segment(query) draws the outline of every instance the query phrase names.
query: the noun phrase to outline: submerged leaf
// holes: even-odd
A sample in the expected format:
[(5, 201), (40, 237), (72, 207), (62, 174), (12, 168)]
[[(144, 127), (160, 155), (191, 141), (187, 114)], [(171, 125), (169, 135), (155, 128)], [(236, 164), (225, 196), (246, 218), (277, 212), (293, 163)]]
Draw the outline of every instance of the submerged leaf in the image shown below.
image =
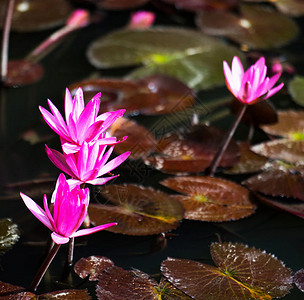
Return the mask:
[(114, 232), (131, 235), (148, 235), (157, 234), (171, 230), (177, 227), (182, 219), (184, 211), (178, 200), (160, 191), (135, 185), (130, 184), (128, 185), (114, 185), (103, 187), (99, 193), (107, 200), (107, 205), (99, 204), (89, 204), (89, 214), (91, 222), (95, 225), (100, 225), (109, 222), (116, 222), (119, 224), (107, 230)]
[(0, 254), (2, 254), (9, 250), (19, 239), (20, 234), (17, 225), (13, 223), (10, 219), (0, 219)]
[(291, 271), (285, 267), (283, 263), (272, 255), (266, 253), (258, 249), (244, 245), (235, 243), (213, 243), (211, 246), (211, 254), (214, 261), (218, 267), (214, 267), (209, 265), (189, 260), (169, 258), (163, 262), (161, 267), (162, 273), (171, 283), (191, 297), (195, 299), (206, 300), (219, 299), (223, 300), (242, 299), (267, 299), (271, 300), (275, 297), (283, 297), (288, 293), (292, 286), (292, 280)]
[(281, 46), (289, 42), (296, 37), (298, 30), (296, 23), (291, 19), (267, 7), (247, 5), (244, 4), (240, 6), (240, 16), (227, 12), (212, 12), (202, 13), (197, 16), (197, 23), (198, 25), (204, 33), (217, 36), (224, 36), (251, 49), (267, 49)]
[(237, 49), (220, 41), (206, 36), (194, 30), (175, 28), (166, 28), (158, 27), (144, 30), (121, 30), (113, 32), (94, 41), (89, 47), (87, 54), (89, 60), (91, 64), (98, 68), (108, 68), (139, 65), (142, 64), (146, 65), (133, 73), (128, 77), (133, 78), (141, 78), (148, 75), (157, 74), (169, 75), (178, 78), (189, 85), (191, 88), (200, 89), (224, 84), (224, 78), (222, 70), (222, 60), (231, 61), (233, 56), (238, 55), (241, 59), (243, 56)]
[(206, 221), (227, 221), (240, 219), (248, 216), (254, 213), (255, 209), (255, 205), (249, 200), (249, 193), (247, 189), (233, 182), (219, 178), (198, 176), (192, 177), (181, 177), (169, 178), (162, 181), (161, 184), (185, 195), (186, 196), (176, 195), (175, 197), (180, 200), (184, 207), (185, 211), (185, 218), (190, 219)]

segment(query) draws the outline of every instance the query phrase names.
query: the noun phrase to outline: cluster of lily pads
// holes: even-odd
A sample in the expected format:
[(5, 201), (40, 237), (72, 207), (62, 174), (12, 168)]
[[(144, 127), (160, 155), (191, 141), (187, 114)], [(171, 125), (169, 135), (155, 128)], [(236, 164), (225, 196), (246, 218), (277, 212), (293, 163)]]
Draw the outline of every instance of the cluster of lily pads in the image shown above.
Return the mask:
[[(303, 106), (304, 78), (297, 75), (289, 80), (295, 70), (288, 65), (288, 58), (273, 58), (267, 51), (290, 43), (300, 33), (295, 18), (304, 15), (304, 5), (299, 1), (271, 1), (262, 4), (247, 0), (214, 1), (202, 0), (193, 1), (163, 0), (159, 6), (172, 14), (185, 10), (192, 15), (197, 28), (154, 26), (143, 28), (126, 26), (102, 36), (88, 45), (86, 57), (95, 70), (125, 67), (134, 67), (120, 78), (106, 77), (81, 79), (68, 87), (73, 95), (81, 85), (86, 102), (98, 92), (102, 91), (102, 103), (99, 114), (126, 108), (126, 114), (109, 127), (109, 134), (119, 139), (129, 138), (114, 148), (117, 155), (131, 151), (128, 163), (135, 170), (139, 164), (151, 172), (159, 172), (166, 178), (158, 182), (158, 188), (133, 183), (113, 184), (92, 188), (95, 197), (87, 208), (91, 225), (97, 226), (116, 221), (118, 225), (106, 229), (114, 233), (135, 236), (161, 235), (182, 226), (182, 219), (213, 222), (235, 221), (253, 215), (260, 201), (266, 204), (304, 218), (304, 135), (303, 110), (278, 110), (267, 100), (251, 104), (238, 98), (232, 87), (227, 85), (235, 97), (230, 96), (212, 101), (205, 99), (202, 91), (224, 86), (223, 61), (231, 62), (237, 56), (240, 62), (255, 62), (262, 56), (258, 51), (262, 51), (274, 79), (277, 66), (283, 74), (286, 87), (281, 93), (288, 92), (298, 107)], [(107, 257), (93, 256), (80, 259), (73, 268), (79, 277), (94, 282), (97, 299), (269, 299), (286, 296), (294, 283), (304, 291), (304, 272), (300, 270), (294, 274), (279, 259), (259, 249), (238, 243), (220, 241), (209, 246), (214, 266), (187, 259), (169, 258), (161, 263), (159, 281), (139, 270), (123, 270)], [(66, 24), (52, 44), (53, 34), (39, 50), (35, 49), (20, 61), (10, 61), (2, 84), (7, 87), (38, 83), (43, 75), (43, 64), (38, 62), (56, 46), (63, 42), (66, 35), (101, 20), (107, 11), (139, 8), (143, 5), (153, 5), (153, 1), (92, 1), (51, 1), (48, 18), (43, 15), (48, 1), (34, 0), (28, 2), (16, 1), (11, 30), (30, 31)], [(0, 281), (0, 299), (7, 296), (11, 299), (89, 299), (96, 296), (81, 288), (52, 292), (38, 296), (24, 288)], [(212, 123), (225, 117), (237, 115), (245, 104), (246, 110), (240, 119), (249, 133), (246, 141), (231, 140), (220, 159), (215, 173), (209, 171), (226, 135), (226, 131)], [(2, 219), (0, 223), (0, 254), (9, 250), (19, 240), (19, 229), (10, 219)], [(90, 19), (71, 28), (66, 19), (79, 3), (90, 10)], [(44, 142), (45, 136), (34, 133), (23, 135), (23, 139), (35, 144)], [(261, 132), (270, 139), (253, 145), (255, 132)], [(46, 183), (48, 193), (55, 182), (38, 180), (34, 185), (34, 190)], [(240, 183), (233, 179), (235, 175), (244, 175), (248, 177)], [(0, 11), (4, 20), (6, 5), (1, 4)], [(51, 11), (56, 7), (61, 7), (60, 14)], [(18, 185), (6, 185), (15, 190), (22, 187)]]

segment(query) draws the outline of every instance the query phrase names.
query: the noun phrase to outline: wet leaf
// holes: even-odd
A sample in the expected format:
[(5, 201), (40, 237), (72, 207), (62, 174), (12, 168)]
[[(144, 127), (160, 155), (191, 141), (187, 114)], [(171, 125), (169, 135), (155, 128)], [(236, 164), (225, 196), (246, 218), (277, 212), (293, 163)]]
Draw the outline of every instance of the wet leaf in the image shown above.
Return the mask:
[(175, 197), (180, 200), (184, 207), (185, 211), (185, 218), (197, 220), (218, 222), (223, 221), (237, 220), (248, 216), (254, 213), (255, 209), (255, 205), (249, 200), (249, 191), (245, 188), (233, 182), (219, 178), (199, 176), (190, 176), (188, 177), (179, 177), (169, 178), (162, 181), (160, 183), (165, 186), (185, 195), (176, 195)]
[(97, 6), (102, 9), (113, 10), (121, 10), (135, 8), (141, 6), (142, 6), (148, 2), (150, 0), (97, 0)]
[(57, 291), (45, 294), (43, 294), (37, 297), (37, 300), (47, 300), (51, 299), (62, 300), (88, 300), (92, 299), (91, 297), (86, 290), (82, 290), (70, 289), (69, 290), (65, 290)]
[(279, 162), (275, 162), (267, 164), (265, 171), (257, 175), (253, 176), (242, 182), (246, 186), (253, 191), (258, 192), (275, 197), (284, 197), (295, 198), (304, 201), (304, 167), (300, 166), (290, 165), (285, 163)]
[(304, 269), (301, 269), (299, 270), (295, 273), (293, 279), (294, 277), (294, 282), (295, 284), (298, 288), (299, 289), (303, 292), (304, 292)]
[[(277, 112), (272, 104), (266, 100), (265, 100), (252, 105), (248, 105), (245, 112), (243, 119), (242, 117), (242, 122), (252, 125), (257, 126), (267, 124), (272, 124), (277, 122), (278, 120)], [(239, 112), (243, 105), (239, 100), (234, 99), (232, 100), (230, 108), (233, 114), (237, 115), (238, 111)]]
[(254, 173), (262, 170), (263, 166), (264, 167), (268, 160), (266, 157), (262, 156), (259, 155), (250, 150), (250, 146), (246, 143), (245, 142), (239, 144), (241, 155), (240, 161), (231, 168), (224, 171), (224, 173), (229, 174), (241, 174)]
[(189, 260), (169, 258), (163, 262), (161, 267), (162, 273), (171, 283), (191, 297), (195, 299), (205, 300), (219, 299), (223, 300), (242, 299), (267, 299), (271, 300), (275, 297), (283, 297), (288, 293), (292, 286), (292, 280), (291, 271), (285, 267), (283, 263), (272, 255), (258, 249), (237, 243), (213, 243), (211, 246), (211, 255), (217, 267)]
[(163, 277), (162, 277), (160, 282), (158, 286), (154, 288), (156, 289), (158, 298), (156, 296), (155, 300), (161, 299), (162, 300), (188, 300), (192, 299), (192, 298), (188, 296), (180, 290), (176, 288), (176, 287)]
[[(221, 143), (226, 134), (225, 132), (215, 127), (204, 125), (195, 125), (185, 132), (175, 132), (164, 135), (158, 142), (156, 149), (157, 153), (154, 155), (145, 159), (145, 163), (157, 169), (170, 174), (181, 174), (198, 173), (205, 170), (209, 166)], [(240, 155), (238, 146), (234, 140), (232, 139), (220, 162), (220, 166), (225, 167), (232, 166), (239, 161)]]
[(156, 141), (153, 135), (144, 127), (131, 120), (124, 118), (120, 118), (110, 127), (110, 134), (116, 137), (120, 140), (125, 136), (129, 137), (122, 143), (115, 145), (114, 151), (118, 154), (121, 154), (127, 151), (131, 151), (131, 156), (130, 154), (129, 159), (141, 159), (147, 157), (154, 149), (156, 145)]
[(244, 4), (240, 6), (240, 15), (233, 14), (229, 12), (211, 12), (198, 14), (196, 22), (204, 33), (217, 36), (224, 36), (250, 49), (267, 49), (281, 46), (289, 42), (296, 37), (298, 30), (297, 26), (293, 20), (273, 10), (268, 7), (248, 5)]
[(13, 223), (10, 219), (0, 219), (0, 254), (2, 254), (8, 251), (19, 239), (20, 234), (17, 225)]
[(0, 281), (0, 300), (31, 300), (35, 299), (35, 294), (31, 293), (32, 292), (27, 292), (25, 288), (19, 286), (15, 286), (11, 284), (3, 282)]
[(97, 256), (91, 256), (87, 258), (82, 258), (75, 264), (74, 269), (75, 273), (78, 274), (79, 277), (83, 279), (87, 277), (88, 275), (90, 281), (94, 281), (98, 280), (98, 276), (105, 270), (110, 267), (114, 266), (114, 263), (109, 259), (105, 257)]
[(103, 187), (99, 193), (107, 200), (107, 205), (97, 204), (89, 204), (89, 214), (91, 222), (96, 226), (110, 222), (116, 222), (119, 224), (108, 229), (113, 232), (131, 235), (148, 235), (157, 234), (171, 230), (177, 227), (182, 219), (184, 211), (178, 200), (160, 191), (135, 185), (130, 184), (128, 185), (114, 185)]
[(5, 81), (5, 85), (8, 86), (22, 86), (34, 83), (39, 80), (43, 77), (44, 71), (41, 65), (37, 63), (31, 63), (27, 61), (23, 60), (15, 60), (13, 61), (9, 61), (8, 64), (7, 76)]
[(79, 86), (83, 88), (86, 99), (90, 99), (97, 93), (102, 91), (102, 104), (101, 108), (103, 112), (111, 110), (115, 110), (125, 108), (127, 114), (137, 114), (156, 115), (181, 111), (193, 105), (195, 101), (195, 96), (193, 91), (181, 81), (169, 76), (159, 75), (145, 77), (139, 80), (113, 79), (100, 79), (86, 80), (75, 83), (70, 86), (71, 93), (74, 94)]
[(285, 137), (290, 139), (294, 141), (300, 141), (304, 140), (304, 111), (287, 110), (285, 111), (278, 111), (278, 121), (276, 124), (260, 126), (266, 133), (277, 136)]
[(256, 153), (267, 157), (271, 159), (283, 160), (288, 163), (299, 165), (304, 165), (304, 141), (300, 140), (293, 141), (292, 139), (284, 139), (274, 140), (258, 144), (251, 147), (251, 150)]
[(174, 5), (177, 9), (183, 9), (193, 11), (195, 12), (200, 11), (214, 11), (212, 10), (219, 11), (226, 10), (230, 9), (234, 7), (238, 4), (238, 0), (192, 0), (188, 1), (182, 0), (164, 0), (164, 1)]
[[(64, 24), (67, 18), (72, 11), (72, 9), (68, 1), (64, 0), (33, 0), (29, 1), (25, 0), (17, 0), (15, 5), (12, 22), (12, 30), (17, 31), (23, 32), (34, 31), (38, 31), (48, 29)], [(6, 9), (7, 1), (2, 1), (2, 4), (0, 6), (0, 24), (4, 23), (3, 21), (6, 14)]]
[(226, 44), (220, 41), (206, 36), (193, 30), (186, 29), (155, 27), (157, 28), (142, 30), (121, 30), (113, 32), (94, 41), (89, 47), (87, 54), (90, 63), (97, 68), (108, 68), (130, 66), (144, 64), (144, 67), (138, 69), (131, 74), (128, 78), (141, 78), (149, 75), (158, 74), (169, 75), (175, 77), (188, 84), (190, 88), (201, 89), (224, 84), (224, 78), (222, 70), (222, 61), (226, 60), (230, 61), (234, 55), (243, 56), (237, 49)]
[(301, 106), (304, 106), (304, 77), (302, 76), (297, 75), (289, 82), (288, 89), (291, 96), (294, 102)]

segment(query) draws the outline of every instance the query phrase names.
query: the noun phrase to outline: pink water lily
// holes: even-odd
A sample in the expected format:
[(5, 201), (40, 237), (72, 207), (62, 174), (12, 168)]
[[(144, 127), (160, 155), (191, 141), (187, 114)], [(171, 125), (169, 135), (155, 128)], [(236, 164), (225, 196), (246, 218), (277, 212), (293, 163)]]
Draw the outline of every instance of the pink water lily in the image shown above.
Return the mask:
[[(80, 87), (76, 92), (73, 100), (68, 89), (66, 89), (65, 98), (65, 121), (64, 119), (54, 104), (49, 99), (48, 102), (51, 112), (40, 106), (39, 108), (45, 121), (60, 137), (63, 151), (67, 154), (78, 152), (83, 142), (92, 143), (98, 140), (101, 145), (113, 145), (119, 143), (115, 137), (108, 137), (106, 132), (110, 126), (114, 123), (116, 119), (124, 114), (125, 110), (123, 109), (111, 112), (108, 112), (98, 115), (100, 107), (100, 98), (101, 94), (99, 93), (94, 96), (85, 107), (83, 92)], [(125, 136), (122, 141), (126, 139)]]
[(55, 189), (53, 193), (51, 202), (54, 204), (53, 216), (51, 213), (48, 206), (47, 196), (45, 194), (43, 200), (44, 210), (38, 205), (31, 198), (21, 192), (20, 194), (23, 200), (28, 209), (32, 212), (34, 216), (52, 231), (51, 237), (56, 244), (64, 244), (68, 242), (70, 238), (86, 235), (103, 230), (111, 226), (117, 225), (117, 223), (110, 223), (87, 229), (78, 230), (87, 215), (90, 194), (88, 188), (82, 189), (78, 186), (72, 188), (68, 183), (64, 175), (60, 174), (57, 181)]
[(265, 62), (265, 58), (261, 57), (254, 65), (250, 66), (248, 70), (245, 73), (242, 64), (239, 58), (235, 56), (232, 62), (232, 68), (230, 69), (228, 64), (225, 60), (223, 63), (224, 74), (226, 79), (226, 84), (228, 88), (235, 97), (241, 102), (245, 104), (253, 104), (262, 100), (270, 97), (276, 93), (282, 88), (284, 84), (282, 83), (275, 87), (274, 86), (282, 73), (278, 73), (271, 77), (266, 77), (267, 69)]
[(114, 149), (112, 145), (106, 153), (107, 145), (99, 145), (99, 143), (88, 144), (87, 142), (84, 142), (77, 153), (63, 154), (58, 151), (51, 149), (46, 146), (46, 152), (51, 161), (60, 169), (72, 177), (69, 181), (70, 184), (75, 185), (83, 183), (87, 183), (95, 185), (103, 185), (108, 181), (118, 176), (118, 175), (100, 178), (98, 178), (110, 172), (127, 159), (131, 152), (126, 152), (107, 162)]

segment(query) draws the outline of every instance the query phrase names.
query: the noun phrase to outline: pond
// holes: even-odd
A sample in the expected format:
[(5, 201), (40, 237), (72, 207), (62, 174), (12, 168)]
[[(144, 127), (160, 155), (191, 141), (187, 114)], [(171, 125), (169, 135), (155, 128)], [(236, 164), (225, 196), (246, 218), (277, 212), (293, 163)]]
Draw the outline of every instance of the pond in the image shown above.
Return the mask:
[[(149, 275), (141, 275), (110, 268), (99, 281), (80, 278), (72, 268), (65, 266), (68, 244), (62, 245), (35, 293), (39, 295), (57, 291), (77, 289), (81, 293), (61, 299), (89, 299), (85, 291), (94, 299), (142, 299), (140, 295), (146, 295), (148, 299), (231, 299), (229, 295), (211, 297), (207, 290), (209, 274), (191, 261), (214, 266), (219, 264), (214, 258), (219, 246), (236, 247), (235, 259), (241, 259), (239, 268), (211, 272), (220, 274), (224, 290), (229, 284), (225, 280), (237, 282), (229, 291), (237, 295), (235, 299), (271, 299), (276, 296), (291, 300), (303, 298), (302, 292), (293, 284), (286, 283), (294, 273), (304, 267), (303, 170), (304, 156), (302, 114), (304, 94), (303, 19), (304, 7), (295, 0), (285, 5), (278, 1), (271, 3), (255, 1), (192, 1), (194, 7), (183, 7), (182, 1), (57, 1), (44, 9), (32, 1), (29, 10), (41, 9), (42, 19), (47, 22), (54, 10), (58, 20), (39, 29), (38, 11), (22, 20), (21, 5), (28, 1), (15, 1), (21, 17), (13, 20), (9, 41), (9, 60), (20, 60), (28, 57), (29, 53), (63, 25), (68, 15), (76, 8), (87, 9), (91, 16), (90, 23), (67, 34), (45, 55), (35, 58), (42, 68), (34, 71), (35, 76), (42, 71), (37, 80), (23, 85), (19, 82), (3, 84), (1, 90), (0, 143), (0, 221), (9, 218), (17, 227), (18, 237), (7, 250), (5, 244), (5, 224), (0, 231), (0, 281), (28, 289), (50, 246), (50, 230), (37, 220), (26, 207), (19, 194), (24, 192), (43, 207), (43, 195), (47, 194), (50, 200), (60, 170), (46, 156), (45, 146), (61, 151), (60, 140), (43, 119), (38, 107), (49, 109), (47, 99), (51, 100), (64, 116), (64, 91), (68, 87), (74, 94), (77, 86), (83, 87), (86, 103), (100, 91), (102, 112), (126, 108), (124, 119), (119, 118), (109, 131), (120, 139), (129, 134), (129, 139), (115, 146), (111, 158), (130, 150), (132, 156), (111, 172), (120, 175), (102, 186), (89, 185), (92, 205), (88, 212), (94, 225), (121, 221), (120, 227), (76, 238), (73, 262), (95, 255), (109, 258), (116, 266), (128, 270), (137, 269)], [(213, 178), (198, 184), (206, 188), (205, 195), (196, 193), (196, 202), (207, 203), (209, 189), (216, 189), (217, 197), (223, 197), (224, 204), (209, 209), (200, 220), (185, 215), (178, 195), (190, 193), (195, 189), (196, 176), (206, 176), (212, 159), (236, 116), (230, 108), (238, 109), (236, 102), (224, 83), (223, 59), (231, 66), (233, 56), (239, 56), (246, 70), (261, 57), (265, 57), (269, 76), (273, 76), (277, 67), (282, 73), (277, 84), (284, 82), (284, 87), (268, 100), (253, 104), (251, 114), (254, 126), (244, 122), (239, 125), (234, 135), (235, 141), (227, 148), (225, 161), (217, 169)], [(240, 155), (238, 142), (247, 142), (250, 135), (250, 145), (256, 145), (270, 140), (276, 143), (278, 135), (287, 140), (292, 132), (294, 139), (274, 152), (256, 149), (262, 156), (251, 161), (248, 172), (230, 170), (239, 166)], [(156, 18), (149, 28), (131, 28), (130, 16), (139, 10), (151, 11)], [(164, 275), (185, 293), (180, 296), (154, 292), (161, 277), (161, 264)], [(176, 260), (177, 267), (171, 269), (168, 258), (191, 260), (188, 273)], [(242, 267), (247, 267), (253, 278), (251, 283), (238, 279)], [(257, 285), (253, 273), (265, 267), (266, 272), (261, 278), (266, 282), (261, 286)], [(115, 203), (122, 205), (112, 211), (108, 208), (100, 212), (94, 205)], [(253, 247), (273, 255), (290, 269), (290, 273), (273, 258), (251, 249)], [(263, 256), (256, 270), (249, 255)], [(0, 285), (7, 294), (0, 294), (0, 299), (21, 299), (7, 297), (8, 286)], [(2, 22), (8, 1), (1, 1)], [(278, 282), (272, 287), (267, 276), (272, 274)], [(257, 183), (249, 180), (265, 171)], [(271, 259), (272, 269), (267, 269), (264, 259)], [(191, 282), (201, 287), (201, 292), (189, 287)], [(129, 296), (134, 286), (142, 292)], [(226, 190), (224, 196), (217, 189), (223, 184)], [(169, 179), (188, 180), (169, 184)], [(243, 245), (247, 245), (251, 250), (244, 255)], [(109, 298), (105, 296), (107, 288), (114, 294)], [(285, 292), (277, 294), (269, 289), (281, 289)], [(243, 287), (249, 295), (241, 297)], [(224, 261), (232, 250), (226, 249)], [(97, 298), (95, 290), (98, 281), (99, 293)], [(221, 284), (215, 285), (212, 277), (212, 285), (216, 290)], [(281, 111), (293, 110), (285, 116)], [(281, 125), (266, 125), (267, 121)], [(183, 153), (178, 158), (174, 151)], [(197, 271), (199, 276), (189, 278)], [(20, 66), (13, 71), (20, 73)]]

